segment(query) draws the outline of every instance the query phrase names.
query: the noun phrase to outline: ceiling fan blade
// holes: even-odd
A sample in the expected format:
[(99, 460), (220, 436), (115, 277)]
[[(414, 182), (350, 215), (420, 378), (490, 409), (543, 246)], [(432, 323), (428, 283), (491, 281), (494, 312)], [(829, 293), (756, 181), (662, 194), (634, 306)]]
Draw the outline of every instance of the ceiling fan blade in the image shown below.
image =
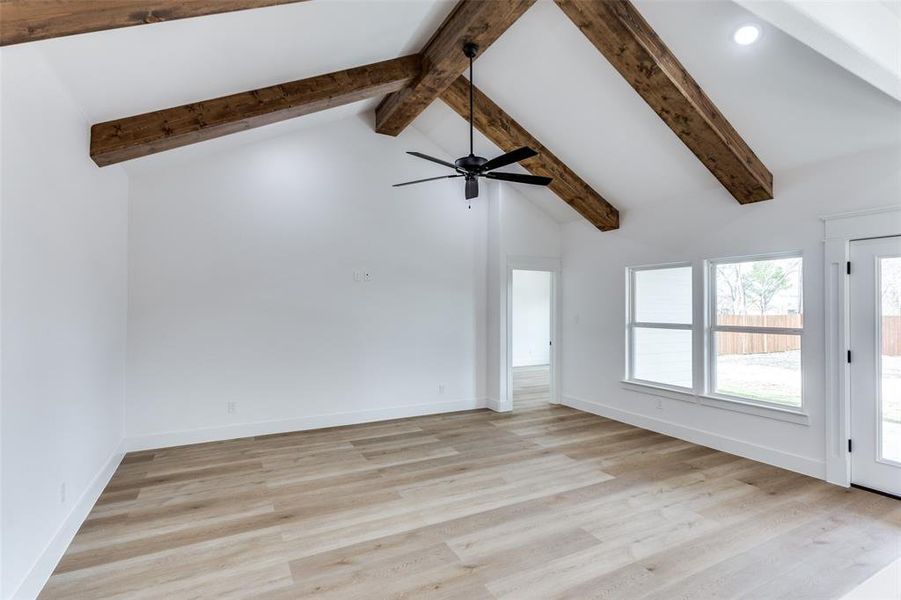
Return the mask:
[(460, 177), (464, 175), (458, 174), (450, 175), (434, 177), (395, 184), (391, 187), (399, 187), (430, 181), (443, 179)]
[(453, 169), (457, 169), (455, 165), (449, 162), (417, 152), (406, 152), (408, 154), (433, 162), (449, 167)]
[(552, 178), (540, 176), (501, 172), (491, 172), (484, 175), (487, 178), (519, 183), (544, 186), (548, 185), (552, 182)]
[(467, 200), (469, 200), (478, 197), (479, 193), (479, 187), (477, 178), (473, 177), (466, 180), (465, 192), (465, 196)]
[(509, 165), (532, 157), (538, 155), (536, 151), (527, 147), (522, 147), (497, 157), (486, 162), (482, 167), (482, 171), (487, 171)]

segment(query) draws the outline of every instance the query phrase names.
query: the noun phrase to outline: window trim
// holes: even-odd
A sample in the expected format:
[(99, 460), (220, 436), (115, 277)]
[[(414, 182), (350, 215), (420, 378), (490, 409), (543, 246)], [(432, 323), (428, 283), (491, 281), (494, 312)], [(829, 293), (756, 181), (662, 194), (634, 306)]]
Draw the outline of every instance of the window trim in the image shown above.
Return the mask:
[(784, 405), (761, 405), (741, 399), (729, 400), (709, 396), (650, 382), (622, 380), (621, 385), (622, 389), (632, 392), (662, 398), (723, 410), (751, 415), (768, 419), (809, 426), (809, 415), (795, 410)]
[[(804, 260), (803, 251), (796, 250), (705, 260), (705, 294), (704, 377), (702, 398), (714, 403), (725, 402), (774, 410), (797, 415), (807, 415), (805, 396), (806, 386), (804, 382), (805, 369), (804, 350), (806, 343), (804, 280)], [(722, 325), (716, 325), (717, 310), (716, 267), (722, 265), (784, 259), (797, 258), (801, 259), (801, 280), (802, 326), (798, 328)], [(716, 336), (717, 332), (730, 333), (766, 334), (779, 335), (798, 335), (800, 343), (800, 370), (801, 384), (800, 405), (795, 406), (772, 401), (763, 400), (716, 392)]]
[[(694, 264), (689, 261), (683, 261), (630, 267), (626, 267), (626, 287), (627, 291), (625, 329), (626, 359), (624, 378), (625, 382), (665, 389), (681, 393), (695, 393), (694, 360), (694, 346), (695, 342), (694, 311), (695, 294), (694, 283)], [(636, 328), (643, 329), (681, 330), (691, 332), (692, 362), (691, 385), (687, 387), (642, 379), (634, 377), (635, 355), (634, 333)], [(634, 320), (635, 314), (635, 273), (642, 271), (674, 269), (679, 268), (690, 268), (692, 315), (691, 322), (686, 324), (639, 321)]]

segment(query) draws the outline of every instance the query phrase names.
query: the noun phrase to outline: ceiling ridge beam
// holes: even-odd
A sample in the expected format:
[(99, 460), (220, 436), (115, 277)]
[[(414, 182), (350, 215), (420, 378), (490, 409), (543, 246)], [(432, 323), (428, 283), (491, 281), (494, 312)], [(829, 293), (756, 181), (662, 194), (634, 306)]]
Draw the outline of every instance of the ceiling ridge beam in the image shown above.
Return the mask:
[(464, 43), (476, 43), (482, 53), (521, 16), (534, 4), (536, 0), (460, 0), (445, 20), (422, 50), (423, 68), (421, 76), (407, 87), (386, 97), (376, 109), (376, 132), (396, 137), (465, 71), (469, 63), (463, 52)]
[(229, 12), (301, 2), (306, 0), (0, 0), (0, 46), (23, 43), (80, 34)]
[(96, 124), (92, 126), (90, 152), (92, 158), (100, 167), (289, 119), (393, 92), (402, 88), (419, 75), (421, 68), (420, 55), (411, 55), (282, 84)]
[[(525, 169), (534, 175), (551, 177), (552, 181), (548, 187), (558, 196), (599, 229), (606, 231), (617, 229), (619, 225), (619, 211), (614, 207), (525, 129), (481, 91), (473, 87), (476, 108), (473, 125), (505, 153), (520, 147), (527, 146), (537, 151), (539, 155), (519, 162)], [(469, 81), (460, 75), (439, 97), (443, 101), (465, 119), (469, 119)]]
[(557, 4), (586, 37), (720, 182), (738, 202), (744, 204), (773, 199), (773, 177), (771, 173), (633, 5), (627, 0), (554, 0)]

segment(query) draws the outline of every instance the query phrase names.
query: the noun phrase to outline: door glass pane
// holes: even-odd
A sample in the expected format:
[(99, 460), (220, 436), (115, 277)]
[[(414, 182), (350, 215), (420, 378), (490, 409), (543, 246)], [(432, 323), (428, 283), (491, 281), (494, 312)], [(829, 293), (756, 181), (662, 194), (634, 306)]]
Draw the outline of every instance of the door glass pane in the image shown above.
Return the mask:
[(717, 264), (715, 269), (716, 313), (717, 325), (730, 325), (766, 327), (802, 328), (802, 258), (792, 258), (759, 260), (734, 263)]
[(688, 388), (692, 387), (692, 330), (657, 329), (640, 327), (634, 329), (633, 340), (634, 363), (632, 377), (641, 380)]
[(880, 258), (881, 316), (881, 442), (881, 458), (901, 462), (901, 257)]
[(635, 312), (634, 318), (635, 322), (658, 323), (688, 324), (692, 323), (692, 267), (669, 268), (639, 270), (633, 271)]
[(770, 402), (793, 407), (801, 407), (801, 337), (796, 335), (756, 334), (744, 333), (716, 332), (716, 393), (724, 394), (752, 400)]

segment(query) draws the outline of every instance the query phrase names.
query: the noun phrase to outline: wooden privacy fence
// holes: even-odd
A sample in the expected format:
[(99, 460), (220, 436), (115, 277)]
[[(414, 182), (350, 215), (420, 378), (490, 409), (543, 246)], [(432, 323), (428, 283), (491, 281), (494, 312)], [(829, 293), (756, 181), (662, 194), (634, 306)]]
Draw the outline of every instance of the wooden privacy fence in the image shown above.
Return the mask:
[[(800, 350), (800, 337), (792, 335), (746, 334), (723, 332), (717, 335), (717, 355), (738, 354), (754, 354)], [(718, 324), (725, 325), (760, 326), (791, 328), (801, 328), (801, 316), (794, 314), (789, 315), (718, 315)], [(884, 316), (883, 321), (883, 355), (892, 356), (901, 356), (901, 316)]]
[[(750, 334), (723, 332), (717, 334), (717, 355), (742, 354), (756, 354), (792, 351), (800, 349), (800, 337), (791, 335)], [(796, 314), (788, 315), (718, 315), (717, 320), (719, 325), (761, 326), (787, 328), (800, 328), (802, 324), (801, 316)]]
[(883, 341), (883, 355), (893, 356), (897, 356), (901, 355), (901, 316), (883, 316), (883, 327), (882, 333)]

